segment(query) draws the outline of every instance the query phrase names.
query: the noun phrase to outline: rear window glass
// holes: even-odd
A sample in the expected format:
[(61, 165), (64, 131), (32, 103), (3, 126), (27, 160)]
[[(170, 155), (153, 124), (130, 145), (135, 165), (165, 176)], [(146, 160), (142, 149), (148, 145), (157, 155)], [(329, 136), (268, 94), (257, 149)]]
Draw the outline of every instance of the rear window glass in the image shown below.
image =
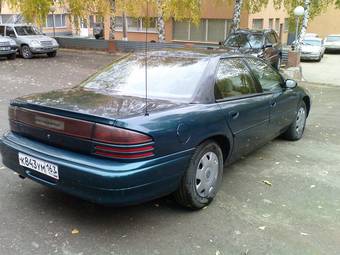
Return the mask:
[(329, 36), (328, 38), (327, 36), (327, 41), (330, 42), (340, 42), (340, 36)]
[[(191, 99), (208, 64), (209, 59), (205, 57), (194, 57), (186, 56), (182, 53), (177, 56), (167, 56), (165, 53), (163, 57), (161, 53), (159, 54), (150, 54), (148, 61), (148, 94), (150, 98), (169, 99), (187, 100)], [(133, 55), (111, 65), (104, 71), (98, 74), (86, 82), (83, 86), (87, 89), (107, 94), (145, 97), (145, 57), (141, 54), (139, 55)]]
[(251, 34), (241, 33), (237, 33), (229, 36), (225, 43), (225, 46), (229, 47), (248, 48), (262, 48), (263, 46), (264, 38), (262, 34)]

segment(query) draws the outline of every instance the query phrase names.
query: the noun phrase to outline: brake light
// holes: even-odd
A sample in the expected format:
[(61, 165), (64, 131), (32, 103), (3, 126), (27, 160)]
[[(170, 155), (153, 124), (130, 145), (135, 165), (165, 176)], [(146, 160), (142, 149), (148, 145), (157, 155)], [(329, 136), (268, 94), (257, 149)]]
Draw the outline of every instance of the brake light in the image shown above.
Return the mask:
[(136, 132), (119, 128), (97, 124), (95, 126), (94, 134), (92, 138), (96, 141), (105, 143), (121, 145), (130, 145), (143, 144), (148, 143), (152, 141), (152, 138), (146, 135)]

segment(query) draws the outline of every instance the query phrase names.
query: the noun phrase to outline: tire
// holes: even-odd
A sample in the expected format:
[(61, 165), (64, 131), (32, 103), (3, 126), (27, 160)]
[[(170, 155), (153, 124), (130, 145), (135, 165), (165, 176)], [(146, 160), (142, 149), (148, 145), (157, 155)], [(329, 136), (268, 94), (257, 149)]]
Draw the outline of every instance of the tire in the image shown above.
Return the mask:
[(283, 134), (283, 138), (284, 138), (291, 141), (295, 141), (300, 140), (303, 136), (305, 128), (307, 117), (307, 111), (306, 106), (304, 102), (300, 102), (302, 103), (299, 105), (296, 117), (294, 121), (289, 127), (287, 131)]
[(33, 55), (28, 45), (23, 45), (21, 48), (20, 52), (21, 56), (25, 59), (30, 59), (34, 56)]
[(217, 193), (221, 183), (223, 174), (223, 156), (222, 151), (218, 144), (212, 141), (207, 141), (199, 146), (191, 159), (190, 164), (186, 172), (181, 181), (179, 189), (174, 194), (175, 200), (181, 205), (194, 210), (198, 210), (204, 208), (212, 202)]
[(51, 58), (56, 57), (57, 53), (56, 51), (52, 52), (47, 53), (47, 56)]
[(16, 53), (14, 53), (12, 54), (7, 56), (7, 59), (10, 60), (15, 60), (16, 58)]

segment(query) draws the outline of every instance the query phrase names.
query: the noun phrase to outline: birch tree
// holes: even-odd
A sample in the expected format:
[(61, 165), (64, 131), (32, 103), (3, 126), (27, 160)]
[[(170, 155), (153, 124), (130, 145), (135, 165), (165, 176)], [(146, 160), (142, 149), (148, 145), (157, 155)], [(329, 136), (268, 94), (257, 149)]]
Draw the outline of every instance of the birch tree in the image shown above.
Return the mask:
[(232, 28), (232, 32), (234, 32), (239, 29), (240, 26), (241, 14), (243, 4), (243, 0), (235, 0), (234, 4), (233, 19)]
[(300, 51), (301, 45), (302, 43), (306, 33), (307, 32), (308, 24), (310, 17), (310, 9), (311, 1), (309, 0), (304, 0), (304, 9), (305, 9), (303, 18), (301, 30), (298, 36), (298, 38), (296, 44), (297, 49), (299, 49)]
[(156, 4), (157, 8), (157, 28), (158, 32), (159, 42), (164, 42), (165, 40), (165, 25), (164, 16), (164, 12), (163, 8), (164, 8), (162, 0), (157, 0)]

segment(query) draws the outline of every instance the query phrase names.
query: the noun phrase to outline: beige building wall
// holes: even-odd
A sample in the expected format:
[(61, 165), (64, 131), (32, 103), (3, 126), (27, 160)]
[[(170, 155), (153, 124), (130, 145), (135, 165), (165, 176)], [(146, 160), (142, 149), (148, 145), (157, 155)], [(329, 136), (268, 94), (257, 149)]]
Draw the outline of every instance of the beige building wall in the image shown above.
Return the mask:
[(335, 6), (332, 6), (328, 8), (326, 12), (322, 13), (320, 16), (316, 17), (309, 23), (308, 32), (312, 33), (316, 33), (321, 37), (323, 38), (331, 34), (340, 34), (340, 9), (336, 9)]
[(269, 2), (267, 6), (259, 12), (254, 14), (249, 14), (248, 23), (248, 27), (251, 28), (257, 28), (256, 25), (258, 25), (260, 20), (262, 20), (262, 24), (263, 24), (262, 28), (265, 29), (273, 29), (278, 33), (281, 38), (282, 43), (286, 43), (288, 38), (288, 26), (287, 22), (288, 22), (287, 18), (289, 17), (286, 11), (283, 6), (279, 9), (275, 9), (274, 7), (273, 0), (269, 0)]

